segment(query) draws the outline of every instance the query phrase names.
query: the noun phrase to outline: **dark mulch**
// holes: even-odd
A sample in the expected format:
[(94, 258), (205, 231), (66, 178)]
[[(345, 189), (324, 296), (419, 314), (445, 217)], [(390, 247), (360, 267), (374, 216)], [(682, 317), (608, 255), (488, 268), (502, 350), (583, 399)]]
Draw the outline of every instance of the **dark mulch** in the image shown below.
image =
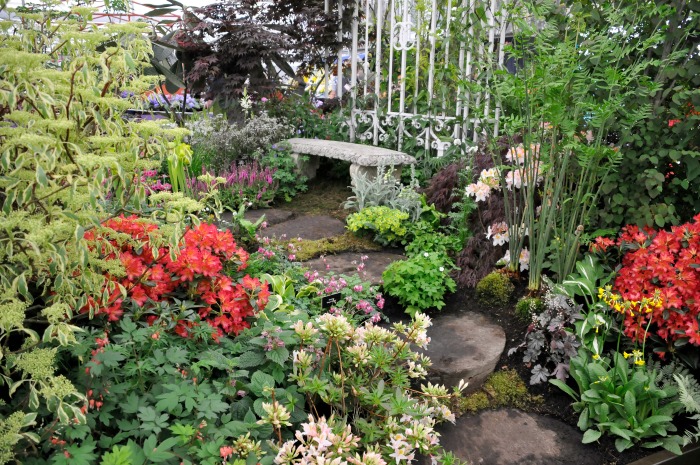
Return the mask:
[[(517, 352), (510, 356), (507, 355), (509, 349), (522, 343), (527, 329), (527, 323), (517, 317), (514, 312), (515, 304), (520, 297), (526, 295), (526, 283), (522, 283), (517, 286), (510, 306), (499, 308), (486, 307), (480, 304), (476, 297), (474, 289), (462, 289), (448, 297), (443, 312), (449, 313), (462, 311), (466, 309), (487, 315), (504, 329), (506, 336), (506, 347), (499, 361), (498, 368), (503, 369), (514, 369), (525, 383), (532, 395), (542, 396), (543, 402), (539, 404), (533, 404), (529, 411), (556, 418), (577, 428), (578, 416), (571, 406), (572, 399), (555, 386), (545, 383), (530, 386), (529, 381), (531, 375), (530, 370), (522, 361), (522, 352)], [(637, 447), (629, 449), (623, 453), (619, 453), (615, 448), (614, 441), (608, 437), (603, 437), (598, 444), (594, 445), (606, 460), (605, 465), (624, 465), (635, 461), (656, 451)]]
[[(578, 414), (574, 412), (571, 406), (571, 399), (560, 390), (551, 384), (529, 385), (530, 370), (522, 361), (522, 352), (517, 352), (509, 357), (507, 353), (509, 349), (520, 344), (524, 339), (528, 323), (516, 317), (514, 310), (517, 300), (526, 293), (526, 283), (518, 283), (512, 300), (508, 306), (500, 308), (492, 308), (481, 305), (475, 295), (474, 289), (462, 289), (447, 297), (445, 307), (441, 313), (459, 313), (468, 310), (485, 314), (504, 329), (506, 336), (506, 347), (497, 365), (501, 369), (514, 369), (527, 385), (531, 394), (542, 397), (543, 403), (532, 405), (530, 411), (558, 419), (577, 428)], [(342, 204), (352, 191), (347, 187), (349, 183), (336, 179), (322, 178), (311, 181), (307, 192), (296, 197), (294, 201), (281, 207), (294, 211), (298, 214), (317, 214), (321, 212), (343, 220), (349, 212), (342, 208)], [(657, 451), (636, 447), (622, 453), (616, 451), (613, 440), (605, 436), (599, 443), (593, 445), (606, 460), (603, 465), (626, 465)], [(397, 301), (387, 295), (385, 312), (390, 319), (398, 319), (406, 316)]]

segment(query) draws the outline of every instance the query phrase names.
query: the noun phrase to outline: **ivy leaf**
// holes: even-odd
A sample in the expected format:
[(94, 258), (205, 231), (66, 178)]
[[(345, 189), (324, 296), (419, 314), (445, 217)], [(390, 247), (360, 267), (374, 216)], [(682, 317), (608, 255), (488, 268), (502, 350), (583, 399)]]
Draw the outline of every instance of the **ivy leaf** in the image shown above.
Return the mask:
[(172, 438), (167, 439), (160, 444), (158, 444), (158, 440), (156, 435), (152, 435), (144, 442), (143, 451), (147, 459), (155, 463), (159, 463), (164, 462), (174, 457), (174, 453), (169, 452), (172, 447), (176, 445), (180, 438)]
[(170, 347), (167, 352), (167, 356), (170, 363), (174, 365), (184, 365), (188, 363), (189, 359), (189, 355), (187, 350), (181, 347)]
[(111, 349), (108, 347), (102, 352), (97, 354), (95, 358), (103, 365), (110, 368), (118, 367), (121, 361), (125, 360), (125, 356), (115, 350)]

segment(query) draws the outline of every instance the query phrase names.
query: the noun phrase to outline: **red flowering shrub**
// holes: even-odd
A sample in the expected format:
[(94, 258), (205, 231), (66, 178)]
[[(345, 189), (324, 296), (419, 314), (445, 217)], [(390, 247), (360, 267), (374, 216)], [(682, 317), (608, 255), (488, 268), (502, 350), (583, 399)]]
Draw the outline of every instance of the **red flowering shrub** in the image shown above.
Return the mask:
[(622, 265), (614, 284), (614, 290), (620, 294), (624, 300), (635, 302), (654, 297), (655, 291), (659, 290), (662, 300), (662, 305), (649, 312), (628, 313), (624, 319), (625, 334), (636, 341), (644, 340), (649, 323), (658, 336), (669, 342), (682, 339), (693, 345), (700, 346), (700, 329), (698, 323), (700, 312), (700, 213), (694, 217), (692, 222), (672, 227), (670, 231), (662, 230), (658, 231), (648, 228), (643, 230), (635, 226), (624, 227), (617, 244), (624, 249), (632, 249), (623, 256)]
[[(155, 245), (164, 243), (161, 233), (157, 225), (133, 216), (126, 218), (122, 216), (105, 222), (99, 231), (90, 231), (84, 235), (102, 259), (119, 259), (125, 270), (125, 276), (115, 276), (105, 272), (105, 292), (99, 301), (91, 299), (82, 310), (106, 315), (109, 321), (118, 321), (122, 316), (126, 305), (131, 301), (141, 308), (157, 308), (156, 303), (170, 301), (174, 298), (186, 299), (195, 302), (200, 319), (216, 329), (215, 339), (224, 334), (237, 334), (249, 325), (244, 319), (266, 305), (269, 294), (268, 285), (247, 275), (236, 281), (224, 273), (225, 267), (235, 266), (241, 272), (246, 266), (249, 254), (237, 246), (230, 231), (218, 231), (215, 226), (203, 223), (187, 230), (177, 252), (175, 260), (171, 259), (169, 247)], [(174, 331), (184, 337), (188, 335), (195, 321), (183, 318), (174, 321)], [(158, 315), (151, 315), (146, 319), (151, 323), (158, 319)], [(126, 298), (120, 286), (109, 286), (110, 282), (120, 285), (125, 290)]]

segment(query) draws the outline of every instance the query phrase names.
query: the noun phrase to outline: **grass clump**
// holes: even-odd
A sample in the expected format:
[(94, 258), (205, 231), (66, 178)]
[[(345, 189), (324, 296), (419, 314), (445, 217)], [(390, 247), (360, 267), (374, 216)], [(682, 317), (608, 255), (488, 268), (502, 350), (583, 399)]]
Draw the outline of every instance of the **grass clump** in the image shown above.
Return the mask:
[(477, 297), (482, 304), (494, 307), (504, 306), (507, 305), (514, 291), (515, 287), (507, 276), (497, 271), (494, 271), (482, 279), (476, 286), (476, 293)]
[(543, 402), (541, 396), (534, 396), (529, 393), (526, 385), (514, 369), (510, 369), (492, 373), (480, 390), (464, 397), (459, 402), (458, 410), (463, 413), (475, 413), (482, 410), (489, 409), (494, 409), (504, 407), (514, 407), (524, 409), (530, 405)]
[(314, 240), (303, 240), (294, 242), (296, 253), (296, 260), (303, 262), (322, 255), (335, 254), (346, 252), (354, 252), (377, 251), (383, 249), (377, 244), (370, 239), (356, 236), (352, 232), (347, 232), (339, 236)]

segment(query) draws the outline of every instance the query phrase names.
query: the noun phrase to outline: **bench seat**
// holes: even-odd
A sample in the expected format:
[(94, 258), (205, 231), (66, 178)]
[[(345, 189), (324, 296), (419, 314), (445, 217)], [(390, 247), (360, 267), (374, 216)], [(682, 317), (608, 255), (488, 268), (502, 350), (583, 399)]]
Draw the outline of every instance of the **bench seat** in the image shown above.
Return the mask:
[[(401, 169), (402, 165), (409, 165), (417, 163), (415, 158), (402, 152), (374, 146), (318, 139), (291, 138), (285, 141), (290, 145), (293, 159), (300, 173), (310, 179), (314, 178), (320, 162), (319, 157), (323, 157), (347, 161), (351, 163), (350, 173), (353, 184), (359, 173), (372, 177), (376, 176), (378, 166), (395, 167), (394, 176), (400, 178)], [(303, 157), (309, 158), (304, 162)]]

